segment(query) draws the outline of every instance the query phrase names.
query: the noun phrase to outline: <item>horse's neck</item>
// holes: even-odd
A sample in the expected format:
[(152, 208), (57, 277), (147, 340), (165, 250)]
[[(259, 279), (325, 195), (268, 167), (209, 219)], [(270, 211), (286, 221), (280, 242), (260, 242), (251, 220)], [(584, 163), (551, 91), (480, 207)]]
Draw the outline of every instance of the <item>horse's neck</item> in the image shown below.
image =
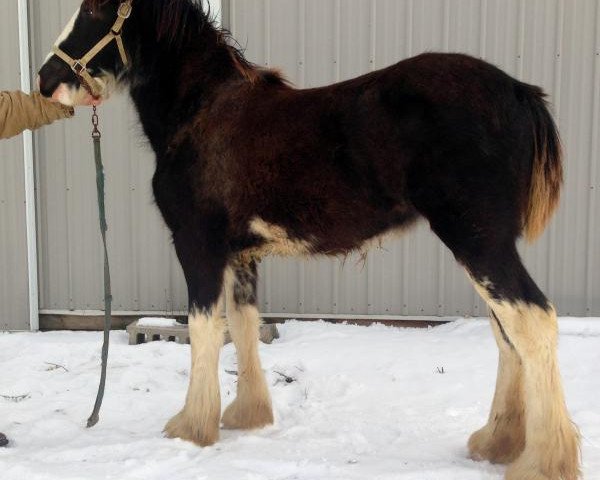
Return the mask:
[(237, 73), (226, 46), (219, 43), (216, 31), (204, 31), (182, 46), (170, 49), (160, 45), (153, 45), (149, 42), (143, 43), (131, 82), (131, 96), (137, 108), (143, 128), (155, 152), (160, 156), (166, 149), (170, 139), (183, 125), (194, 117), (198, 111), (215, 93), (219, 85), (232, 79)]

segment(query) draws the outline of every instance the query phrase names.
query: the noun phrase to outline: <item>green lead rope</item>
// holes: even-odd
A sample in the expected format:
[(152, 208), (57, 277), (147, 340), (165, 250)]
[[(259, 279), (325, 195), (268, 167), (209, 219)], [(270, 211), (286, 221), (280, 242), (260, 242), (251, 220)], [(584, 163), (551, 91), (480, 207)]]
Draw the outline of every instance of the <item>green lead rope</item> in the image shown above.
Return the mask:
[(107, 227), (105, 207), (105, 182), (104, 169), (102, 161), (101, 146), (101, 134), (98, 128), (98, 117), (95, 105), (93, 108), (92, 123), (94, 127), (92, 134), (96, 172), (97, 195), (98, 199), (100, 229), (102, 238), (104, 253), (104, 301), (105, 305), (104, 324), (104, 333), (102, 351), (102, 363), (100, 383), (93, 411), (87, 422), (87, 428), (93, 427), (99, 420), (99, 413), (103, 400), (106, 381), (110, 330), (111, 328), (111, 307), (112, 301), (110, 275), (107, 244), (106, 237)]

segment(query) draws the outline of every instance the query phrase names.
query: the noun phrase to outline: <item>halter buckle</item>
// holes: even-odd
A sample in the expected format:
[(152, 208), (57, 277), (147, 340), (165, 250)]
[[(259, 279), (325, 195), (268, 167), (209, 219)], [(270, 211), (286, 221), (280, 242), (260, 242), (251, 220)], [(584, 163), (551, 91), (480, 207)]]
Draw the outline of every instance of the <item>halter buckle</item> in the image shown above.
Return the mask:
[(80, 60), (76, 60), (72, 66), (72, 70), (79, 76), (80, 76), (82, 71), (87, 70), (87, 67), (81, 63), (80, 64)]
[(130, 17), (132, 10), (132, 6), (130, 1), (126, 1), (122, 3), (121, 3), (118, 9), (117, 14), (120, 18), (127, 19)]

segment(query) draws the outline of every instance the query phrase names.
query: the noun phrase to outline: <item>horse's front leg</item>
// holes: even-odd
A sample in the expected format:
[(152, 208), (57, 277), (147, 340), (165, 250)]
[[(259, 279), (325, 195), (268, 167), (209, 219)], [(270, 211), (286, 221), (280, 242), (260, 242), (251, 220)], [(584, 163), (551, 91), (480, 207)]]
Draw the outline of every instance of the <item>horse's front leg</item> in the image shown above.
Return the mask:
[(201, 446), (211, 445), (218, 441), (221, 406), (218, 372), (219, 353), (224, 341), (224, 323), (221, 316), (223, 275), (225, 266), (225, 254), (212, 241), (206, 242), (201, 231), (190, 234), (182, 234), (174, 235), (174, 243), (187, 280), (189, 295), (189, 326), (191, 346), (191, 367), (188, 391), (185, 404), (182, 410), (166, 424), (165, 432), (168, 437), (176, 437), (193, 442)]
[(249, 429), (260, 428), (273, 423), (273, 417), (271, 400), (264, 374), (262, 370), (258, 351), (260, 320), (257, 307), (256, 290), (257, 274), (255, 262), (242, 262), (238, 261), (228, 268), (226, 275), (225, 289), (227, 302), (227, 317), (230, 334), (237, 350), (238, 369), (237, 397), (225, 411), (223, 417), (223, 424), (225, 428), (232, 428)]

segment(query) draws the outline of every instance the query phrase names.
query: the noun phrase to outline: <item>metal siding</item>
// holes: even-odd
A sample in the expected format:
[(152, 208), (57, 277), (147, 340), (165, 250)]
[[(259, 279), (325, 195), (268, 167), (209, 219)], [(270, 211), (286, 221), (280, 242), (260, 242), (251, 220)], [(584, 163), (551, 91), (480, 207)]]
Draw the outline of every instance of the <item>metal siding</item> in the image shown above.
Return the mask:
[(588, 244), (588, 229), (592, 227), (589, 223), (588, 214), (591, 200), (595, 202), (592, 207), (596, 213), (600, 211), (597, 199), (590, 196), (590, 169), (597, 161), (597, 152), (592, 152), (593, 100), (598, 84), (594, 84), (595, 44), (598, 27), (597, 20), (598, 1), (586, 0), (566, 4), (564, 11), (564, 39), (561, 53), (563, 72), (561, 82), (559, 119), (564, 140), (567, 147), (566, 186), (561, 209), (554, 225), (552, 253), (549, 264), (554, 266), (551, 281), (554, 294), (561, 311), (576, 315), (589, 314), (586, 304), (592, 300), (585, 295), (599, 296), (598, 285), (589, 293), (586, 275), (588, 268), (598, 269), (600, 265), (598, 256), (590, 258), (587, 253), (593, 246)]
[(594, 128), (592, 132), (591, 145), (589, 161), (589, 188), (588, 227), (587, 257), (586, 261), (587, 267), (586, 313), (595, 314), (600, 311), (600, 264), (600, 219), (598, 218), (600, 209), (600, 169), (598, 155), (600, 148), (600, 4), (596, 4), (596, 25), (594, 53), (594, 88), (592, 104), (593, 114), (592, 120)]
[[(29, 330), (27, 255), (23, 149), (23, 141), (21, 136), (12, 139), (0, 141), (0, 330)], [(2, 89), (15, 90), (20, 86), (19, 46), (17, 0), (4, 3), (0, 24), (0, 56), (3, 66), (0, 72), (0, 84)]]
[[(462, 51), (481, 56), (526, 81), (542, 85), (549, 93), (565, 142), (567, 179), (561, 208), (544, 237), (534, 246), (522, 246), (528, 269), (564, 315), (600, 315), (600, 266), (599, 175), (596, 155), (600, 130), (600, 0), (327, 0), (232, 0), (223, 2), (224, 21), (251, 59), (262, 65), (278, 67), (299, 86), (311, 87), (349, 78), (427, 50)], [(259, 288), (262, 312), (271, 313), (406, 315), (485, 315), (485, 309), (451, 255), (422, 222), (415, 230), (370, 252), (365, 262), (355, 254), (344, 261), (334, 259), (299, 261), (291, 259), (266, 259), (260, 267), (262, 278)], [(109, 235), (116, 309), (134, 311), (183, 311), (187, 303), (185, 284), (167, 232), (152, 201), (150, 182), (155, 164), (131, 106), (123, 95), (100, 109), (107, 177)], [(40, 300), (42, 310), (99, 309), (102, 305), (102, 270), (87, 110), (81, 109), (76, 120), (53, 125), (36, 133), (36, 162), (38, 189)], [(0, 319), (27, 318), (27, 294), (21, 148), (19, 141), (2, 142), (2, 158), (16, 159), (2, 162), (0, 188), (2, 220), (0, 267), (12, 275), (1, 277), (2, 295)], [(76, 0), (61, 0), (53, 2), (31, 2), (34, 66), (40, 65), (53, 41), (80, 2)], [(2, 31), (2, 59), (16, 62), (16, 7), (11, 4)], [(16, 69), (3, 69), (2, 86), (17, 86), (17, 78), (4, 78)]]

